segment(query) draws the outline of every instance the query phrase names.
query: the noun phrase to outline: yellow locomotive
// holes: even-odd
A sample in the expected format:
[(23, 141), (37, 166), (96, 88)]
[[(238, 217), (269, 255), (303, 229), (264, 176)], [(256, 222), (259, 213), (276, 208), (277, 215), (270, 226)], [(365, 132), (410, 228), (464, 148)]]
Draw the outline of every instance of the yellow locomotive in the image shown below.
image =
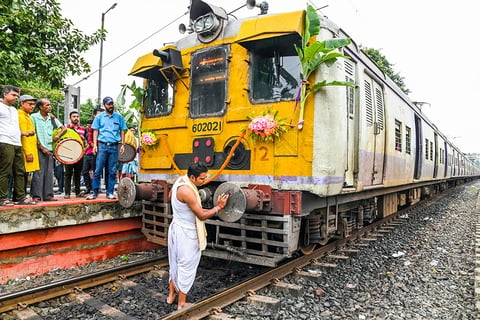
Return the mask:
[[(189, 10), (190, 25), (181, 29), (190, 33), (170, 46), (156, 49), (138, 59), (129, 74), (144, 78), (146, 93), (140, 131), (143, 141), (140, 159), (139, 185), (123, 178), (118, 187), (120, 202), (128, 207), (136, 200), (142, 200), (143, 232), (150, 241), (166, 245), (168, 225), (171, 219), (168, 191), (174, 181), (194, 161), (201, 161), (207, 165), (212, 178), (200, 190), (204, 207), (213, 207), (218, 194), (228, 192), (232, 195), (227, 206), (217, 217), (207, 220), (208, 246), (204, 255), (257, 264), (272, 266), (300, 250), (308, 254), (317, 245), (326, 244), (331, 238), (348, 236), (352, 230), (448, 187), (471, 179), (478, 175), (478, 170), (420, 111), (397, 87), (353, 42), (331, 53), (333, 57), (347, 56), (315, 69), (306, 79), (298, 49), (309, 43), (331, 39), (349, 39), (345, 32), (324, 17), (320, 17), (320, 33), (308, 38), (310, 10), (268, 15), (268, 4), (248, 0), (246, 6), (261, 9), (260, 15), (243, 19), (235, 19), (223, 9), (199, 0), (192, 0)], [(343, 84), (312, 91), (316, 83)], [(303, 90), (312, 90), (308, 97)]]

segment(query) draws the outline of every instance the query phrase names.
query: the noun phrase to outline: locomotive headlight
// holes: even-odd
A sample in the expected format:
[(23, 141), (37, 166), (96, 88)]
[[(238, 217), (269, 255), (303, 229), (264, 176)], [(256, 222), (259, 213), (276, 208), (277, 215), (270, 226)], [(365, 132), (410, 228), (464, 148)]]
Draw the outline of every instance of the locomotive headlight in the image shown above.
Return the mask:
[(195, 20), (194, 24), (193, 24), (195, 32), (199, 34), (212, 33), (213, 33), (217, 30), (220, 25), (220, 23), (218, 19), (213, 13), (209, 13), (209, 14), (202, 16)]

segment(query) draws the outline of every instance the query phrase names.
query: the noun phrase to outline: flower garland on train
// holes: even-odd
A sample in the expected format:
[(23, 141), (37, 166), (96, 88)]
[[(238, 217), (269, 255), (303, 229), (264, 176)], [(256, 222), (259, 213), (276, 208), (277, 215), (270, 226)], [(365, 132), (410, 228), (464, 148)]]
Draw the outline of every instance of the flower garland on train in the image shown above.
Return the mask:
[(157, 135), (154, 131), (148, 130), (149, 131), (144, 131), (141, 133), (140, 140), (141, 146), (150, 149), (155, 150), (158, 145), (159, 141), (159, 139)]
[(250, 115), (246, 118), (251, 121), (243, 131), (246, 131), (252, 142), (273, 142), (275, 138), (279, 138), (284, 133), (288, 131), (289, 125), (285, 122), (286, 118), (278, 118), (278, 111), (274, 112), (270, 110), (266, 110), (260, 115)]

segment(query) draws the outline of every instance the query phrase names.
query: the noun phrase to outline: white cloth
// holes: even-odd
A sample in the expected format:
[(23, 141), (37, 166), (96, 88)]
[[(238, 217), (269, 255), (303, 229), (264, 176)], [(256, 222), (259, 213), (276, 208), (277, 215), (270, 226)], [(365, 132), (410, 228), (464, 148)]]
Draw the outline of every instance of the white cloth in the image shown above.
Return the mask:
[(22, 146), (21, 141), (21, 133), (19, 124), (18, 113), (17, 109), (15, 107), (6, 105), (0, 100), (0, 142), (12, 145), (18, 146)]
[(201, 255), (196, 228), (196, 216), (187, 204), (182, 202), (177, 199), (177, 191), (180, 186), (189, 185), (189, 180), (187, 176), (182, 176), (173, 184), (172, 191), (171, 203), (173, 211), (173, 219), (169, 227), (168, 236), (168, 257), (169, 255), (170, 278), (173, 282), (176, 289), (186, 294), (191, 288), (195, 279), (197, 268), (200, 261)]

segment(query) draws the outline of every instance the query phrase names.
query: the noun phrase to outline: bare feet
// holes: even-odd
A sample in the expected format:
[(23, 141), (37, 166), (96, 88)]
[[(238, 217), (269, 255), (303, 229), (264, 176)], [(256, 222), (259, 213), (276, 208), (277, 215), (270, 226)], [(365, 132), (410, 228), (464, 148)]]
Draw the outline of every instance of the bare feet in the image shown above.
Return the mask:
[(190, 303), (184, 302), (181, 306), (179, 303), (177, 310), (179, 310), (186, 307), (190, 306), (192, 303)]
[(167, 304), (171, 304), (174, 303), (174, 302), (176, 298), (176, 294), (174, 292), (173, 294), (169, 294), (169, 295), (166, 300)]

